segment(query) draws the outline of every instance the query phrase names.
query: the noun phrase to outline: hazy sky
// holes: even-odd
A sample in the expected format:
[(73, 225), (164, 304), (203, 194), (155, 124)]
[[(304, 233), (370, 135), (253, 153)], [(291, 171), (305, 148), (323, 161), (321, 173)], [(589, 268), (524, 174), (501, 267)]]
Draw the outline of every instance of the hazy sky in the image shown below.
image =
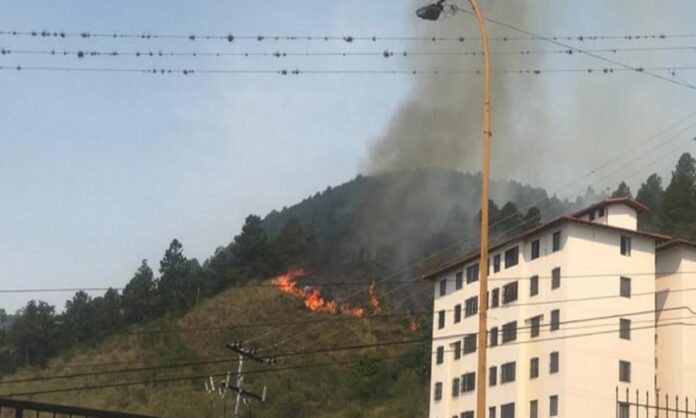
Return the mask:
[[(354, 177), (367, 160), (369, 147), (387, 127), (400, 105), (414, 91), (412, 75), (317, 75), (283, 76), (272, 74), (171, 75), (2, 71), (0, 75), (0, 288), (123, 286), (144, 257), (155, 267), (172, 237), (182, 240), (186, 255), (203, 259), (234, 237), (248, 213), (263, 214)], [(451, 24), (441, 29), (413, 17), (413, 2), (358, 0), (332, 1), (184, 1), (174, 0), (66, 1), (0, 0), (0, 30), (32, 30), (186, 34), (403, 36), (430, 30), (433, 34), (454, 35)], [(586, 139), (588, 154), (597, 155), (596, 162), (647, 139), (652, 134), (696, 110), (696, 92), (635, 73), (604, 77), (581, 74), (548, 74), (532, 82), (544, 84), (549, 110), (543, 123), (527, 121), (526, 132), (551, 143), (571, 130)], [(696, 4), (686, 0), (655, 3), (646, 1), (524, 1), (508, 2), (511, 9), (529, 4), (547, 9), (536, 32), (552, 34), (690, 33)], [(405, 69), (420, 63), (397, 58), (367, 57), (205, 57), (191, 58), (59, 57), (9, 54), (0, 56), (0, 65), (142, 68), (161, 67), (205, 69)], [(316, 42), (143, 40), (25, 38), (0, 35), (0, 48), (42, 50), (269, 52), (380, 52), (384, 50), (429, 50), (431, 43)], [(515, 173), (516, 179), (554, 188), (594, 167), (594, 156), (576, 164), (561, 143), (539, 152), (560, 168), (553, 174), (547, 168), (526, 178)], [(665, 159), (617, 173), (636, 184), (654, 170), (665, 174), (678, 154), (693, 145), (683, 145)], [(0, 306), (12, 311), (34, 296), (62, 306), (65, 295), (0, 295)], [(696, 65), (695, 51), (679, 51), (651, 57), (654, 64)], [(593, 67), (591, 58), (577, 61), (559, 55), (543, 59), (544, 67)], [(627, 138), (607, 138), (600, 125), (627, 132)], [(639, 55), (608, 55), (640, 65), (644, 60)], [(696, 45), (696, 38), (682, 38), (668, 45)], [(678, 76), (696, 83), (696, 72), (679, 72)], [(601, 112), (599, 125), (583, 115), (588, 106), (595, 118)], [(594, 104), (592, 90), (605, 92)], [(518, 75), (514, 81), (525, 85), (531, 81)], [(510, 33), (491, 27), (492, 35)], [(456, 18), (473, 25), (468, 15)], [(516, 49), (514, 43), (500, 49)]]

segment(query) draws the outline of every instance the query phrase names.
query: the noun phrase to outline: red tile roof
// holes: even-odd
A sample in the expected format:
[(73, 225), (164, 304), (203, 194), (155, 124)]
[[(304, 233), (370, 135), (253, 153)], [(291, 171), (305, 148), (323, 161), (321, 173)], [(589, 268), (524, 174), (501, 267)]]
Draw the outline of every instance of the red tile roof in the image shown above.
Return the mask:
[(609, 205), (620, 204), (624, 204), (634, 209), (639, 212), (649, 211), (648, 207), (633, 199), (626, 197), (619, 197), (615, 198), (609, 198), (588, 207), (570, 216), (577, 218), (581, 217), (599, 208), (608, 206)]
[(696, 242), (686, 240), (682, 239), (674, 239), (657, 246), (656, 250), (659, 251), (665, 250), (676, 246), (687, 246), (696, 248)]

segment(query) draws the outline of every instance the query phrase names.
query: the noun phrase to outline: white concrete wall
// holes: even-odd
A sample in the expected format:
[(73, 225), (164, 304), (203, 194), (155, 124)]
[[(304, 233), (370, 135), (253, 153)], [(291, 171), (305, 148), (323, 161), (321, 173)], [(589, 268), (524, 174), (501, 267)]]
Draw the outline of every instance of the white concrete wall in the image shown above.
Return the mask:
[(674, 309), (685, 306), (696, 312), (696, 292), (688, 290), (696, 287), (696, 252), (696, 248), (681, 245), (658, 251), (656, 261), (657, 278), (656, 285), (658, 294), (656, 307), (660, 310), (656, 316), (657, 324), (657, 388), (662, 397), (668, 393), (670, 397), (679, 396), (681, 400), (688, 396), (692, 400), (696, 395), (696, 327), (671, 325), (677, 322), (696, 323), (694, 315), (686, 309)]
[[(539, 400), (539, 417), (549, 417), (549, 395), (559, 395), (559, 417), (590, 416), (612, 417), (615, 411), (614, 395), (618, 380), (618, 359), (625, 359), (632, 362), (632, 388), (652, 390), (654, 378), (654, 331), (633, 330), (631, 341), (620, 340), (618, 335), (619, 319), (615, 318), (600, 321), (562, 324), (559, 331), (549, 331), (550, 311), (560, 309), (562, 322), (625, 312), (650, 311), (654, 305), (652, 296), (635, 296), (629, 299), (619, 298), (619, 276), (626, 275), (632, 277), (632, 293), (654, 293), (654, 242), (650, 239), (632, 235), (632, 252), (630, 257), (620, 255), (620, 232), (593, 226), (569, 223), (561, 228), (547, 230), (520, 243), (520, 264), (504, 269), (504, 250), (491, 253), (491, 259), (500, 252), (503, 265), (500, 272), (494, 274), (491, 266), (489, 290), (500, 288), (507, 283), (518, 281), (518, 301), (489, 310), (489, 329), (514, 320), (518, 322), (517, 342), (502, 344), (502, 333), (499, 338), (499, 346), (488, 349), (488, 366), (498, 366), (498, 385), (487, 388), (487, 402), (490, 407), (512, 402), (516, 404), (516, 417), (529, 417), (529, 400)], [(478, 294), (479, 282), (466, 284), (465, 275), (463, 289), (454, 292), (454, 272), (448, 276), (450, 282), (448, 296), (439, 297), (439, 283), (435, 282), (435, 311), (447, 309), (445, 329), (437, 330), (437, 312), (434, 318), (434, 353), (440, 344), (446, 349), (444, 364), (436, 365), (433, 354), (431, 390), (435, 381), (443, 381), (443, 400), (435, 403), (431, 392), (430, 418), (450, 418), (462, 412), (475, 409), (475, 391), (452, 399), (451, 383), (454, 377), (476, 370), (477, 352), (454, 361), (449, 343), (462, 339), (464, 334), (477, 332), (478, 316), (465, 317), (457, 326), (452, 323), (454, 305)], [(514, 360), (517, 364), (515, 382), (500, 384), (500, 365)], [(541, 335), (530, 342), (528, 318), (543, 314)], [(549, 375), (549, 356), (554, 350), (560, 352), (560, 373)], [(540, 378), (529, 380), (529, 363), (531, 357), (539, 357)], [(551, 290), (551, 270), (561, 266), (561, 287)], [(561, 250), (552, 254), (552, 233), (562, 229)], [(541, 257), (530, 260), (531, 241), (541, 239)], [(530, 298), (529, 278), (539, 274), (539, 294)], [(589, 337), (561, 338), (598, 331), (611, 333)], [(631, 317), (636, 328), (641, 321), (651, 320), (652, 315)], [(595, 300), (563, 302), (580, 298), (593, 298), (597, 296), (605, 297)]]
[(606, 222), (608, 225), (631, 230), (637, 230), (637, 221), (638, 223), (637, 211), (633, 208), (624, 204), (612, 204), (606, 207), (607, 211)]
[[(620, 232), (591, 226), (573, 225), (570, 233), (571, 237), (567, 250), (569, 254), (564, 273), (569, 276), (565, 284), (569, 302), (562, 304), (562, 321), (606, 316), (610, 318), (568, 325), (564, 335), (597, 334), (590, 336), (574, 337), (566, 341), (567, 376), (565, 411), (565, 416), (612, 416), (615, 412), (615, 389), (618, 385), (622, 391), (628, 386), (632, 390), (639, 389), (643, 392), (654, 387), (654, 332), (652, 325), (654, 302), (654, 241), (649, 238), (631, 235), (632, 249), (630, 256), (620, 255)], [(620, 315), (632, 321), (631, 340), (619, 339), (619, 318), (614, 316)], [(627, 385), (619, 382), (619, 360), (631, 361), (631, 383)], [(620, 297), (620, 276), (631, 277), (631, 298)], [(626, 315), (637, 312), (647, 312), (640, 315)]]

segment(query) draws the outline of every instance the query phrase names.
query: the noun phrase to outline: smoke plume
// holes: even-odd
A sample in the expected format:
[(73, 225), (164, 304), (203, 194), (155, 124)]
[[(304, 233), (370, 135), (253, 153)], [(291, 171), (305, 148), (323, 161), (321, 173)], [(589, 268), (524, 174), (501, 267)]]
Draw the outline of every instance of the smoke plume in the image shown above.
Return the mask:
[[(563, 48), (537, 41), (491, 42), (493, 74), (492, 85), (493, 121), (491, 147), (492, 178), (512, 179), (553, 189), (593, 168), (672, 121), (663, 110), (669, 94), (686, 90), (643, 75), (630, 72), (607, 76), (572, 73), (542, 74), (500, 74), (504, 70), (602, 67), (611, 65), (580, 54), (522, 54), (521, 51)], [(390, 120), (384, 133), (373, 142), (362, 170), (368, 173), (378, 173), (417, 168), (433, 167), (475, 172), (480, 171), (483, 75), (427, 75), (415, 76), (410, 93)], [(598, 2), (589, 2), (585, 7), (573, 2), (485, 0), (479, 2), (485, 15), (540, 34), (574, 35), (594, 24), (621, 33), (659, 32), (665, 23), (648, 3), (630, 22), (622, 21), (625, 11), (633, 5), (623, 0), (620, 6), (608, 7)], [(480, 37), (475, 17), (460, 11), (456, 16), (434, 22), (421, 21), (413, 18), (414, 36)], [(436, 56), (410, 56), (407, 68), (434, 70), (474, 70), (482, 68), (482, 57), (478, 55), (440, 55)], [(408, 45), (410, 49), (447, 52), (481, 51), (480, 41), (462, 42), (426, 42)], [(635, 66), (650, 65), (650, 57), (644, 55), (608, 55), (611, 59), (621, 60)], [(490, 37), (518, 37), (524, 35), (488, 22)], [(621, 41), (612, 43), (568, 42), (582, 48), (613, 45), (634, 46)], [(597, 189), (619, 182), (617, 177), (604, 184), (593, 184)], [(423, 0), (414, 0), (413, 9), (424, 4)], [(462, 8), (470, 8), (466, 2), (458, 2)], [(573, 28), (567, 27), (569, 21), (578, 24)], [(576, 194), (583, 191), (586, 185), (580, 186)]]

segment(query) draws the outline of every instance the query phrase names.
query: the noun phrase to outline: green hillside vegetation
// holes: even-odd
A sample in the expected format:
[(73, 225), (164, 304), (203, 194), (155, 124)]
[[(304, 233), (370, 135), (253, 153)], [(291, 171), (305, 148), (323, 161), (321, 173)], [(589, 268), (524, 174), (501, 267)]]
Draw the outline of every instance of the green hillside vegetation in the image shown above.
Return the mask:
[[(128, 382), (224, 374), (228, 371), (236, 371), (236, 358), (222, 346), (225, 342), (255, 339), (254, 347), (274, 346), (268, 353), (283, 353), (423, 338), (430, 334), (429, 326), (422, 326), (420, 332), (409, 331), (407, 317), (378, 316), (371, 319), (341, 321), (342, 317), (307, 311), (300, 298), (283, 294), (271, 287), (239, 287), (227, 291), (200, 304), (178, 320), (157, 320), (141, 326), (136, 326), (91, 348), (78, 345), (49, 361), (45, 369), (27, 368), (3, 379), (8, 380), (176, 364), (229, 357), (230, 361), (218, 364), (54, 380), (40, 380), (24, 383), (0, 384), (0, 393), (21, 393)], [(246, 375), (245, 384), (252, 390), (260, 393), (264, 384), (268, 386), (267, 404), (254, 403), (244, 411), (244, 417), (409, 417), (424, 416), (427, 406), (427, 367), (430, 349), (425, 343), (360, 350), (349, 350), (283, 358), (275, 365), (262, 365), (247, 361), (245, 370), (265, 370), (269, 372)], [(179, 417), (220, 416), (223, 410), (223, 403), (218, 396), (206, 393), (203, 378), (174, 382), (38, 395), (28, 397), (42, 401)], [(234, 327), (238, 324), (289, 322), (325, 320), (332, 322), (249, 328)], [(157, 332), (163, 330), (190, 330), (212, 327), (229, 328), (195, 332)], [(303, 365), (307, 368), (275, 372), (273, 370)], [(351, 362), (317, 368), (312, 365)], [(228, 408), (232, 406), (233, 397), (227, 397)]]

